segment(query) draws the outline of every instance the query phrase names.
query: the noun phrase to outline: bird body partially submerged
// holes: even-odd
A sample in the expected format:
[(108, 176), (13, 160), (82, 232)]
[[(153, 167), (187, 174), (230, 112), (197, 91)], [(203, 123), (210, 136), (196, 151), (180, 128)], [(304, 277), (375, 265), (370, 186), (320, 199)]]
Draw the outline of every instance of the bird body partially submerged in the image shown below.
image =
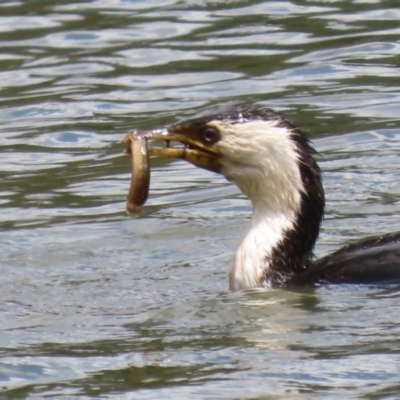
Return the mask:
[[(382, 281), (400, 280), (400, 234), (363, 242), (357, 246), (350, 246), (320, 260), (314, 262), (313, 249), (318, 236), (324, 209), (324, 195), (320, 170), (314, 158), (316, 152), (302, 132), (276, 112), (259, 105), (238, 105), (217, 110), (171, 126), (166, 130), (153, 131), (146, 138), (182, 143), (183, 147), (168, 146), (163, 148), (149, 147), (149, 155), (184, 159), (199, 167), (223, 174), (230, 181), (236, 184), (252, 202), (253, 212), (249, 228), (235, 256), (229, 278), (231, 290), (261, 287), (278, 287), (288, 285), (323, 283), (372, 283)], [(366, 262), (369, 256), (379, 254), (379, 260)]]

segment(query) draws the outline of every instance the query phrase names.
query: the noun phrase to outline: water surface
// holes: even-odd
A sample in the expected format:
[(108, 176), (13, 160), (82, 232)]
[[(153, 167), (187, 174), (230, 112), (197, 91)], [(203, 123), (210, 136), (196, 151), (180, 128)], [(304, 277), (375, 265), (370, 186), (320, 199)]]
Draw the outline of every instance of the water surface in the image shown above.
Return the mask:
[(250, 203), (221, 177), (183, 163), (154, 159), (150, 198), (141, 218), (131, 220), (124, 214), (124, 200), (129, 186), (130, 160), (122, 155), (122, 140), (128, 129), (163, 126), (192, 115), (205, 108), (230, 101), (259, 102), (280, 111), (309, 134), (319, 153), (327, 199), (326, 217), (315, 253), (322, 256), (357, 238), (400, 230), (400, 130), (399, 111), (400, 14), (397, 1), (180, 1), (176, 0), (138, 1), (109, 0), (48, 2), (6, 1), (0, 4), (0, 226), (0, 392), (2, 398), (218, 399), (315, 398), (395, 398), (400, 391), (399, 290), (395, 287), (332, 286), (292, 291), (276, 290), (229, 293), (227, 279), (230, 264), (250, 217)]

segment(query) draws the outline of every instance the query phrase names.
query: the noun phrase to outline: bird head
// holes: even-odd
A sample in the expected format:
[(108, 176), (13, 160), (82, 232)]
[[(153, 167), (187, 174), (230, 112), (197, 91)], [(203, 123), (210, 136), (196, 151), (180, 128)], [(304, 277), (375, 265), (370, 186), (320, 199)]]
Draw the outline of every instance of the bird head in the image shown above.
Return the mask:
[[(149, 147), (149, 155), (154, 156), (183, 159), (199, 167), (222, 174), (230, 181), (236, 184), (247, 197), (252, 201), (254, 206), (267, 204), (270, 209), (287, 212), (299, 210), (301, 194), (307, 191), (305, 184), (311, 180), (320, 179), (319, 170), (312, 156), (315, 152), (301, 132), (283, 118), (280, 114), (261, 105), (236, 105), (228, 107), (217, 108), (193, 118), (175, 124), (164, 130), (153, 131), (148, 134), (148, 138), (166, 141), (168, 145), (164, 147)], [(178, 142), (178, 148), (172, 144)]]

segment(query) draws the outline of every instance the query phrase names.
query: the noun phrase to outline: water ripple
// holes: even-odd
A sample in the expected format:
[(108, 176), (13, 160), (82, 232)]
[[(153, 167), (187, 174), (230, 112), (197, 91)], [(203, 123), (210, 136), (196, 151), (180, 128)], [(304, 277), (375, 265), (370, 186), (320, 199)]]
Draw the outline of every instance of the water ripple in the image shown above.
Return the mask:
[(258, 102), (277, 109), (310, 134), (319, 153), (327, 199), (326, 214), (316, 252), (319, 257), (359, 237), (400, 230), (400, 181), (399, 134), (399, 10), (393, 2), (361, 1), (255, 1), (97, 0), (62, 3), (17, 1), (0, 3), (0, 123), (1, 129), (0, 152), (0, 274), (3, 283), (0, 298), (0, 396), (107, 398), (155, 399), (289, 397), (396, 397), (398, 393), (398, 288), (346, 287), (228, 293), (228, 270), (250, 218), (250, 204), (238, 190), (220, 177), (181, 162), (152, 160), (150, 198), (140, 218), (128, 219), (123, 209), (130, 178), (130, 159), (122, 156), (122, 140), (128, 129), (164, 126), (222, 102)]

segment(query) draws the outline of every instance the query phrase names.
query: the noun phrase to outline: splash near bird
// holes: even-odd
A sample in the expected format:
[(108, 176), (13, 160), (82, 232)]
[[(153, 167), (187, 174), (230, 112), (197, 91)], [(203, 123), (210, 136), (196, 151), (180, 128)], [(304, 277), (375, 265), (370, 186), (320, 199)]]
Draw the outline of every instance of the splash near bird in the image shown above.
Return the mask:
[[(132, 130), (125, 139), (126, 152), (133, 156), (133, 171), (131, 187), (127, 200), (127, 212), (136, 214), (146, 200), (150, 181), (148, 157), (152, 156), (183, 159), (203, 169), (222, 174), (237, 186), (250, 199), (253, 209), (250, 225), (244, 238), (236, 253), (229, 276), (230, 289), (235, 290), (262, 287), (275, 287), (332, 283), (370, 284), (400, 282), (400, 233), (391, 234), (362, 241), (343, 248), (330, 255), (317, 260), (313, 253), (324, 211), (325, 202), (320, 169), (314, 158), (316, 151), (302, 131), (288, 121), (280, 114), (261, 105), (237, 105), (218, 109), (175, 124), (167, 128), (139, 133)], [(161, 140), (168, 144), (164, 147), (147, 146), (150, 140)], [(170, 141), (179, 143), (178, 147), (170, 146)]]

